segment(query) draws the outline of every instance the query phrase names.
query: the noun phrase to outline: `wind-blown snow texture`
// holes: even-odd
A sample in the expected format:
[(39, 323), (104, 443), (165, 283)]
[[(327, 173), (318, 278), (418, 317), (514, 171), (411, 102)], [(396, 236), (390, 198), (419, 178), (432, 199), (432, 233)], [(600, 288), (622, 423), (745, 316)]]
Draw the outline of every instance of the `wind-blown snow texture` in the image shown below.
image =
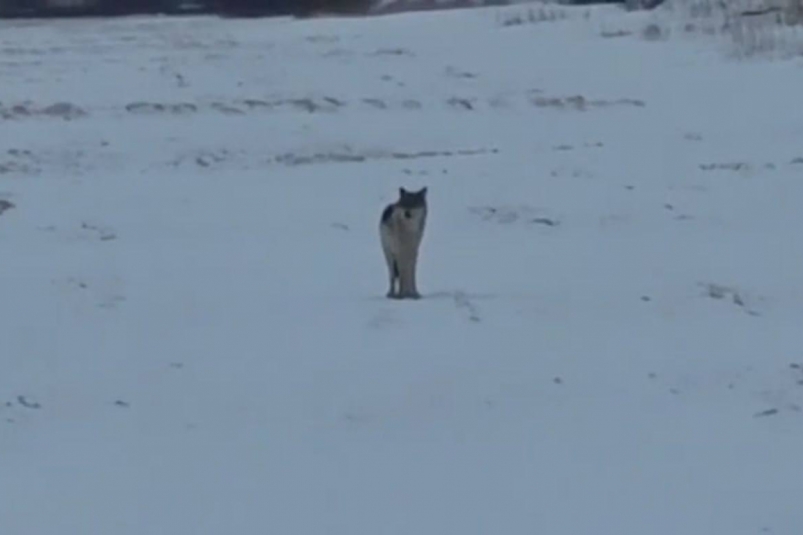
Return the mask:
[[(796, 535), (803, 533), (803, 240), (803, 119), (801, 62), (733, 63), (705, 44), (602, 36), (601, 27), (641, 20), (616, 9), (570, 9), (555, 21), (502, 24), (519, 7), (403, 15), (361, 20), (237, 20), (144, 18), (1, 23), (0, 80), (0, 533), (11, 535), (303, 534)], [(421, 254), (420, 301), (389, 301), (377, 226), (382, 207), (396, 197), (397, 187), (429, 186), (430, 216)]]

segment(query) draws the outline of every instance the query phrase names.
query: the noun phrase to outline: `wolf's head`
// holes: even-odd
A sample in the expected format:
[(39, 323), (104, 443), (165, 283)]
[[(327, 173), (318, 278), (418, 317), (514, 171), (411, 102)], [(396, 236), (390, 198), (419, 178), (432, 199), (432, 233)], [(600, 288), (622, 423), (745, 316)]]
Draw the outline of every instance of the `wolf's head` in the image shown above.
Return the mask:
[(427, 203), (426, 200), (427, 186), (418, 191), (407, 191), (404, 187), (399, 187), (399, 200), (397, 201), (397, 205), (402, 208), (406, 209), (425, 208)]

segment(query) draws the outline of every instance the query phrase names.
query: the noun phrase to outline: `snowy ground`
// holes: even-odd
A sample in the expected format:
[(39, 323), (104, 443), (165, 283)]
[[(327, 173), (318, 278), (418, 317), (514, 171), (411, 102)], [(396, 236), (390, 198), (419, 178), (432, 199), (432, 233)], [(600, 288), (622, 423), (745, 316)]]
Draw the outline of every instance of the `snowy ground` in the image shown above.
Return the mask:
[[(238, 20), (145, 18), (0, 23), (0, 533), (12, 535), (304, 534), (799, 535), (803, 532), (803, 240), (803, 121), (801, 60), (732, 62), (710, 43), (677, 39), (651, 41), (616, 29), (636, 27), (647, 15), (577, 7), (549, 20), (516, 19), (516, 7), (388, 16), (369, 20)], [(420, 267), (421, 301), (389, 301), (377, 227), (380, 212), (401, 187), (429, 186), (430, 214)]]

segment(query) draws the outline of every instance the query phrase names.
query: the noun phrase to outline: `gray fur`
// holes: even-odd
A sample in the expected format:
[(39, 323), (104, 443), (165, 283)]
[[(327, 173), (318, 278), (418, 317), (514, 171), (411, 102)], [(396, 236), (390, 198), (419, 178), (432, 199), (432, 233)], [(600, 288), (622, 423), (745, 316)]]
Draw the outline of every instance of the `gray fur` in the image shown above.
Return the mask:
[(399, 187), (399, 199), (385, 208), (380, 221), (380, 238), (389, 273), (389, 288), (387, 298), (420, 298), (416, 282), (416, 272), (419, 249), (426, 223), (427, 214), (426, 187), (416, 192), (411, 192)]

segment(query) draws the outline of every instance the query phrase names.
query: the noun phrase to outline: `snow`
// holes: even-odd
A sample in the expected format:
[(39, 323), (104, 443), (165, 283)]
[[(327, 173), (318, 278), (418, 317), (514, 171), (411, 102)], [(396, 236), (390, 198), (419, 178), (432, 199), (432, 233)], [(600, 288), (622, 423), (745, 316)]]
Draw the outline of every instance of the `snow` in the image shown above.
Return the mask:
[[(503, 25), (525, 7), (404, 14), (367, 19), (219, 20), (212, 17), (0, 22), (0, 199), (14, 205), (0, 212), (0, 533), (17, 535), (289, 533), (293, 534), (798, 535), (803, 532), (803, 389), (801, 244), (803, 167), (800, 60), (735, 62), (705, 40), (602, 37), (608, 29), (637, 28), (655, 15), (604, 8), (565, 8), (549, 21)], [(422, 300), (389, 301), (377, 225), (382, 208), (404, 187), (429, 186), (430, 211), (418, 276)]]

